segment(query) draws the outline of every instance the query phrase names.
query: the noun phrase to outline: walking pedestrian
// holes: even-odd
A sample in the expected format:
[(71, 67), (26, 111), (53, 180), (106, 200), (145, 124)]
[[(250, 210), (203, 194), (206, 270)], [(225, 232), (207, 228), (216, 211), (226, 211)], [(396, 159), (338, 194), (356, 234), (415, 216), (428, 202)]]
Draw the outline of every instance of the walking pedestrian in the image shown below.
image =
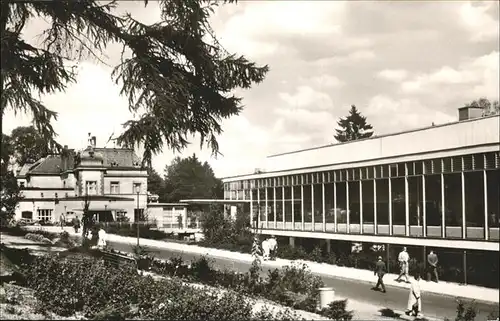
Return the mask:
[(73, 226), (76, 234), (77, 233), (79, 232), (80, 225), (80, 221), (77, 215), (73, 220)]
[(407, 307), (405, 314), (409, 316), (409, 315), (418, 316), (421, 314), (422, 308), (421, 298), (420, 283), (420, 274), (417, 272), (415, 276), (414, 280), (412, 280), (410, 290)]
[(427, 257), (427, 260), (429, 265), (427, 275), (427, 281), (431, 281), (432, 279), (432, 275), (434, 278), (436, 283), (438, 283), (438, 273), (437, 269), (438, 259), (437, 255), (432, 251), (431, 250)]
[(408, 266), (409, 256), (407, 252), (407, 248), (403, 246), (403, 250), (399, 253), (398, 258), (398, 259), (400, 266), (400, 273), (396, 280), (398, 283), (403, 275), (406, 279), (406, 283), (410, 283), (408, 276)]
[(64, 213), (61, 213), (60, 218), (60, 226), (63, 231), (65, 223), (65, 218)]
[(383, 293), (386, 293), (386, 290), (385, 285), (383, 281), (383, 278), (386, 272), (386, 266), (384, 262), (383, 263), (382, 258), (380, 255), (375, 265), (374, 273), (378, 278), (377, 282), (375, 287), (371, 289), (378, 291), (380, 286), (381, 288)]

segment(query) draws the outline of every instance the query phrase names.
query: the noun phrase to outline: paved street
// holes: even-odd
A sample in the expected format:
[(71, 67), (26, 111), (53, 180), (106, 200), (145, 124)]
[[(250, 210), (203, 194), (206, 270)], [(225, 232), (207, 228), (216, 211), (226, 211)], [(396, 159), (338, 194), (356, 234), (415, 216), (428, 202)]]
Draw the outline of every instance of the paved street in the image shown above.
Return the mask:
[[(350, 298), (376, 305), (382, 308), (386, 307), (396, 310), (402, 310), (406, 307), (408, 295), (408, 290), (396, 287), (387, 286), (387, 293), (383, 294), (369, 289), (375, 284), (368, 284), (364, 282), (330, 277), (321, 276), (326, 285), (333, 287), (339, 296)], [(441, 318), (447, 317), (455, 319), (456, 311), (456, 303), (454, 298), (442, 296), (426, 292), (423, 296), (423, 311), (425, 315)], [(189, 261), (201, 256), (196, 254), (158, 248), (147, 246), (154, 252), (154, 256), (161, 259), (165, 259), (180, 255), (185, 261)], [(248, 271), (250, 264), (244, 262), (234, 261), (227, 259), (213, 258), (215, 267), (221, 269), (226, 268), (242, 272)], [(476, 321), (486, 321), (488, 314), (499, 307), (493, 304), (490, 305), (479, 302), (478, 307), (480, 311)], [(117, 242), (107, 242), (115, 250), (131, 252), (131, 245)], [(264, 273), (267, 273), (268, 268), (264, 268)]]

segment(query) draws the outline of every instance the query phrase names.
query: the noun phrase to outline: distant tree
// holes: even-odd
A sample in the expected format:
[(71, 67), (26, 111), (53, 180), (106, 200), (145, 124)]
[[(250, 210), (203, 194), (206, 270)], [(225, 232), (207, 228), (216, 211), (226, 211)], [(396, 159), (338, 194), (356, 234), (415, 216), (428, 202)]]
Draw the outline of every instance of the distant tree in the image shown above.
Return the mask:
[(497, 115), (500, 114), (500, 105), (498, 100), (492, 101), (484, 97), (466, 104), (465, 106), (468, 107), (479, 107), (483, 109), (483, 116)]
[(162, 177), (152, 168), (151, 168), (149, 169), (148, 170), (148, 176), (147, 183), (148, 191), (153, 194), (160, 195), (164, 189), (164, 181)]
[(194, 153), (193, 156), (185, 158), (176, 157), (169, 166), (165, 167), (165, 185), (164, 192), (160, 194), (161, 201), (173, 202), (177, 202), (183, 199), (203, 198), (208, 199), (219, 197), (221, 193), (221, 183), (219, 179), (215, 177), (214, 173), (211, 167), (207, 162), (201, 163)]
[(20, 167), (27, 163), (33, 163), (39, 159), (46, 156), (50, 151), (44, 138), (33, 126), (25, 127), (21, 126), (13, 129), (10, 137), (13, 150), (13, 156), (16, 162)]
[(367, 123), (366, 119), (357, 109), (355, 105), (352, 105), (348, 116), (340, 119), (337, 123), (340, 127), (340, 129), (336, 129), (335, 139), (340, 142), (344, 142), (361, 139), (368, 138), (373, 135), (372, 126)]
[(2, 134), (1, 149), (0, 184), (1, 184), (0, 197), (1, 201), (0, 216), (0, 222), (2, 225), (9, 221), (13, 218), (17, 205), (22, 197), (13, 168), (11, 165), (11, 161), (14, 155), (14, 148), (11, 139), (8, 135)]

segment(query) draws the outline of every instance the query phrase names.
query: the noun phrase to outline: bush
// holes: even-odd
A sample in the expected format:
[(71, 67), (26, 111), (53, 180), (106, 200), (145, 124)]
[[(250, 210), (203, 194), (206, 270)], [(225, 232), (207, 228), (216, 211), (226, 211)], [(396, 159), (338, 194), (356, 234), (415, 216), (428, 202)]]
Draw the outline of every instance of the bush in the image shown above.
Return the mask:
[(293, 264), (292, 266), (286, 266), (281, 269), (276, 269), (269, 272), (266, 282), (267, 298), (290, 306), (294, 308), (310, 311), (315, 311), (319, 296), (319, 287), (325, 286), (320, 277), (313, 275), (306, 265)]
[[(242, 295), (232, 292), (220, 293), (205, 289), (193, 288), (175, 280), (164, 280), (156, 281), (152, 278), (139, 276), (134, 269), (117, 269), (106, 267), (103, 263), (91, 258), (82, 258), (78, 260), (60, 259), (53, 257), (37, 257), (31, 265), (25, 267), (29, 286), (35, 290), (35, 295), (46, 310), (52, 311), (65, 317), (81, 310), (89, 318), (126, 319), (157, 319), (230, 320), (236, 319), (245, 320), (272, 319), (269, 314), (262, 311), (256, 314), (252, 313), (252, 304)], [(290, 314), (281, 314), (282, 319), (289, 320)]]
[(348, 311), (347, 308), (347, 299), (343, 300), (337, 300), (330, 303), (327, 308), (323, 308), (320, 312), (320, 314), (332, 320), (345, 321), (352, 320), (353, 316), (353, 311)]

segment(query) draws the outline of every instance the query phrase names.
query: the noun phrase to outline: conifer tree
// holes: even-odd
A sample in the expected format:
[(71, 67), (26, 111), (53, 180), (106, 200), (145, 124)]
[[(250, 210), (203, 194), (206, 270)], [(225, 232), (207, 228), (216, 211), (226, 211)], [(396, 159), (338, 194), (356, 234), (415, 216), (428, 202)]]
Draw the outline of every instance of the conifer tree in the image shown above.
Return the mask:
[(339, 142), (344, 142), (361, 139), (368, 138), (373, 135), (373, 127), (367, 123), (366, 119), (357, 109), (355, 105), (352, 105), (348, 116), (340, 119), (337, 123), (340, 127), (340, 129), (336, 129), (335, 139)]

